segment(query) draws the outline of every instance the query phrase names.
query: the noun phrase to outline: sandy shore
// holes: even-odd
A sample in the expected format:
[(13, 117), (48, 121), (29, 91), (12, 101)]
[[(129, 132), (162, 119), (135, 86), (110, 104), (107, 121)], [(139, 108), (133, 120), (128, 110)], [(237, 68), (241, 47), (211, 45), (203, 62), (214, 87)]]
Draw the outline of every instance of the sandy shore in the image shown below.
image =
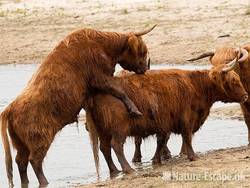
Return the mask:
[(208, 152), (204, 154), (199, 154), (199, 158), (197, 161), (191, 162), (184, 158), (174, 158), (160, 166), (154, 166), (147, 168), (149, 169), (140, 170), (135, 173), (131, 175), (125, 175), (124, 177), (120, 178), (89, 185), (81, 186), (81, 188), (90, 187), (125, 187), (123, 188), (132, 187), (130, 188), (136, 187), (140, 188), (145, 187), (182, 187), (223, 187), (227, 188), (234, 187), (249, 187), (250, 183), (250, 170), (249, 166), (250, 158), (250, 150), (246, 147), (238, 147), (240, 148), (225, 149)]
[[(41, 1), (29, 0), (24, 1), (20, 0), (11, 1), (6, 0), (0, 2), (0, 26), (1, 30), (0, 37), (1, 48), (0, 55), (0, 64), (19, 63), (40, 63), (54, 47), (57, 43), (65, 37), (68, 33), (80, 28), (89, 27), (102, 30), (126, 32), (129, 31), (137, 31), (152, 26), (154, 23), (160, 25), (152, 32), (144, 37), (148, 45), (153, 63), (186, 64), (186, 59), (193, 55), (199, 54), (205, 50), (214, 48), (225, 45), (238, 45), (246, 43), (249, 41), (250, 28), (247, 24), (250, 20), (248, 4), (247, 0), (242, 1), (232, 0), (202, 0), (198, 1), (194, 0), (187, 1), (183, 0), (162, 1), (146, 0), (107, 1), (103, 0), (92, 1), (86, 0), (83, 1), (75, 0), (68, 4), (64, 1), (59, 3), (55, 0), (48, 1), (42, 0)], [(223, 35), (229, 35), (229, 37), (217, 38)], [(201, 63), (207, 63), (206, 60)]]
[[(249, 147), (230, 148), (210, 151), (206, 153), (199, 153), (199, 158), (197, 161), (191, 162), (184, 157), (174, 156), (171, 160), (163, 162), (163, 165), (154, 166), (148, 165), (148, 166), (138, 170), (133, 175), (124, 175), (121, 177), (111, 179), (106, 181), (102, 181), (97, 183), (80, 186), (80, 188), (91, 187), (125, 187), (123, 188), (132, 187), (164, 187), (166, 186), (175, 188), (180, 187), (232, 187), (248, 187), (250, 183), (250, 169), (249, 165), (250, 161), (250, 152)], [(225, 108), (219, 107), (211, 109), (210, 118), (215, 119), (236, 119), (242, 121), (244, 120), (239, 104)], [(81, 120), (85, 121), (85, 118), (81, 116)]]

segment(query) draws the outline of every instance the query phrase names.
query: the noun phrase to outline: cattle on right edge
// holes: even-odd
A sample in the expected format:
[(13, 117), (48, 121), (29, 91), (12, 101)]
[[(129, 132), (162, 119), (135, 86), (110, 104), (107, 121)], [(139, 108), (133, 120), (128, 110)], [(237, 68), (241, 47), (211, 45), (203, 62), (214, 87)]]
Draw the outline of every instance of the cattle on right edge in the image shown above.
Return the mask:
[[(198, 56), (188, 60), (190, 61), (194, 61), (207, 57), (211, 58), (210, 59), (211, 64), (215, 66), (219, 65), (226, 64), (229, 62), (236, 56), (237, 52), (234, 47), (224, 47), (220, 48), (216, 49), (218, 50), (206, 52)], [(250, 56), (244, 60), (245, 61), (239, 64), (239, 65), (235, 70), (235, 71), (240, 77), (242, 83), (249, 95), (250, 91)], [(244, 103), (240, 104), (248, 130), (248, 144), (250, 147), (250, 101), (249, 99)], [(249, 53), (250, 51), (250, 44), (248, 44), (241, 47), (244, 49)]]
[[(100, 141), (100, 148), (108, 165), (111, 174), (119, 172), (112, 160), (111, 153), (111, 147), (113, 148), (121, 165), (123, 172), (128, 173), (133, 171), (126, 159), (123, 150), (123, 144), (128, 136), (135, 136), (146, 137), (150, 135), (157, 134), (166, 137), (170, 132), (181, 134), (187, 149), (188, 158), (195, 161), (196, 157), (192, 147), (192, 135), (199, 129), (206, 119), (213, 103), (217, 101), (230, 102), (245, 102), (248, 96), (241, 82), (239, 77), (233, 70), (236, 66), (238, 62), (243, 60), (244, 56), (238, 60), (238, 56), (228, 64), (214, 67), (209, 70), (198, 70), (194, 71), (173, 69), (165, 70), (155, 70), (147, 71), (145, 75), (128, 74), (119, 78), (125, 91), (128, 95), (135, 103), (143, 114), (142, 118), (133, 119), (129, 118), (123, 103), (110, 95), (101, 93), (89, 99), (89, 107), (86, 112), (87, 127), (89, 131), (97, 169), (98, 169), (98, 141)], [(163, 147), (161, 142), (157, 147), (157, 151), (159, 154)], [(156, 160), (161, 161), (159, 155)], [(241, 54), (240, 50), (237, 54)]]

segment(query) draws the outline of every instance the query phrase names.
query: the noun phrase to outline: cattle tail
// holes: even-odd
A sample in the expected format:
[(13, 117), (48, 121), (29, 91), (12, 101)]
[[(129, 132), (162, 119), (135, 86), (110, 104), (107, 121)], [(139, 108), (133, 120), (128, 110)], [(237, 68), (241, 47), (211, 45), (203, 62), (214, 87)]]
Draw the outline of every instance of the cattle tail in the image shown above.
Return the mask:
[(2, 140), (5, 152), (5, 162), (7, 175), (9, 182), (9, 186), (11, 187), (15, 186), (13, 184), (13, 175), (12, 158), (10, 146), (7, 130), (9, 125), (8, 118), (8, 111), (3, 111), (5, 112), (2, 112), (0, 119), (1, 132)]
[(91, 143), (91, 145), (93, 153), (94, 159), (97, 175), (99, 178), (99, 140), (98, 135), (95, 124), (92, 117), (91, 113), (87, 111), (86, 114), (86, 118), (87, 126), (88, 130)]

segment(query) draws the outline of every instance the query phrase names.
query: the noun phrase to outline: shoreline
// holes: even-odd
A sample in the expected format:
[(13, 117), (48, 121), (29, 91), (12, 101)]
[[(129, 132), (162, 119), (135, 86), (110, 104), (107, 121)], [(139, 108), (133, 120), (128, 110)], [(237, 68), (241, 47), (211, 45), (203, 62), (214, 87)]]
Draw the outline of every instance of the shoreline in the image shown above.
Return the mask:
[[(233, 147), (221, 149), (214, 149), (204, 152), (197, 152), (199, 157), (197, 161), (189, 161), (186, 156), (173, 156), (171, 160), (165, 161), (160, 165), (151, 165), (151, 161), (147, 161), (148, 165), (145, 167), (140, 167), (140, 165), (135, 165), (137, 168), (136, 172), (128, 175), (121, 173), (118, 178), (115, 178), (93, 183), (76, 186), (80, 188), (95, 187), (111, 187), (132, 188), (136, 187), (140, 188), (147, 187), (163, 187), (167, 186), (175, 188), (184, 186), (187, 187), (233, 187), (241, 185), (242, 187), (250, 185), (250, 167), (247, 166), (250, 164), (250, 146), (241, 146), (239, 147)], [(227, 107), (220, 107), (212, 108), (209, 119), (216, 120), (216, 119), (225, 120), (233, 120), (244, 121), (242, 113), (240, 109), (240, 104)], [(84, 116), (80, 116), (80, 120), (85, 121)], [(169, 179), (169, 174), (172, 174), (173, 180)]]
[[(170, 160), (165, 162), (161, 165), (155, 166), (146, 169), (138, 170), (134, 173), (129, 175), (124, 175), (120, 178), (89, 184), (78, 186), (79, 188), (106, 187), (136, 187), (140, 188), (145, 187), (163, 187), (167, 186), (172, 187), (183, 187), (181, 186), (190, 187), (236, 187), (234, 186), (248, 187), (250, 183), (250, 167), (248, 167), (250, 160), (250, 149), (246, 146), (231, 148), (213, 150), (203, 153), (197, 153), (199, 157), (197, 161), (190, 162), (185, 156), (179, 158), (175, 156)], [(170, 174), (173, 177), (169, 177)]]

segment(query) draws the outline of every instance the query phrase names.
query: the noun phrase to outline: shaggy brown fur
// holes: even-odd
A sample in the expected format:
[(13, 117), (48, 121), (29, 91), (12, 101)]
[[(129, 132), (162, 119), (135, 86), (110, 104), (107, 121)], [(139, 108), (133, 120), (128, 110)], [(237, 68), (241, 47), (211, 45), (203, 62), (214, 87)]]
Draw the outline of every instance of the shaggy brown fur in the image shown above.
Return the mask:
[[(10, 186), (13, 186), (12, 177), (12, 163), (9, 143), (7, 133), (7, 128), (14, 147), (17, 151), (16, 162), (18, 166), (22, 184), (28, 184), (27, 169), (28, 162), (30, 162), (41, 185), (46, 185), (48, 182), (43, 173), (42, 164), (44, 158), (57, 132), (66, 125), (75, 121), (79, 111), (85, 106), (86, 98), (98, 91), (108, 93), (122, 100), (129, 112), (136, 115), (141, 115), (137, 108), (124, 91), (118, 79), (113, 77), (115, 66), (118, 62), (124, 68), (140, 74), (146, 72), (148, 65), (147, 48), (140, 35), (135, 33), (123, 34), (112, 32), (103, 32), (90, 29), (83, 29), (74, 32), (69, 35), (57, 45), (42, 63), (24, 90), (1, 114), (1, 123), (2, 137), (5, 150), (7, 175), (9, 180)], [(152, 30), (153, 28), (143, 33), (144, 34)]]
[[(131, 74), (120, 78), (123, 87), (128, 94), (138, 107), (143, 113), (143, 117), (136, 119), (130, 119), (127, 114), (123, 104), (118, 100), (110, 95), (102, 94), (96, 95), (92, 100), (92, 107), (87, 109), (87, 125), (90, 129), (91, 138), (95, 140), (91, 143), (97, 143), (98, 137), (100, 141), (100, 148), (107, 162), (111, 173), (117, 173), (118, 171), (113, 162), (111, 156), (111, 145), (114, 150), (122, 167), (123, 171), (128, 173), (133, 171), (126, 159), (123, 152), (123, 144), (128, 136), (136, 136), (145, 137), (155, 134), (159, 134), (165, 137), (171, 132), (181, 134), (187, 146), (188, 158), (195, 161), (195, 154), (193, 150), (191, 142), (193, 133), (197, 131), (207, 118), (210, 108), (215, 101), (234, 102), (240, 102), (246, 99), (246, 92), (241, 83), (238, 75), (232, 71), (226, 73), (222, 71), (224, 66), (217, 66), (210, 70), (196, 71), (190, 71), (174, 69), (166, 70), (157, 70), (147, 71), (145, 75), (139, 75)], [(163, 145), (159, 145), (159, 151)], [(94, 156), (99, 155), (95, 152)], [(98, 167), (98, 160), (96, 164)]]
[[(235, 58), (236, 56), (235, 48), (229, 47), (224, 47), (216, 50), (212, 56), (211, 55), (210, 60), (211, 64), (215, 65), (215, 66), (223, 64), (225, 64)], [(242, 83), (249, 95), (250, 93), (250, 55), (249, 55), (247, 60), (244, 62), (240, 63), (237, 69), (235, 70), (236, 72), (240, 77)], [(247, 124), (248, 130), (248, 137), (249, 147), (250, 145), (250, 99), (247, 99), (249, 100), (242, 104), (241, 103), (241, 108), (244, 115), (246, 126)], [(241, 47), (247, 50), (250, 53), (250, 44), (248, 44)]]

